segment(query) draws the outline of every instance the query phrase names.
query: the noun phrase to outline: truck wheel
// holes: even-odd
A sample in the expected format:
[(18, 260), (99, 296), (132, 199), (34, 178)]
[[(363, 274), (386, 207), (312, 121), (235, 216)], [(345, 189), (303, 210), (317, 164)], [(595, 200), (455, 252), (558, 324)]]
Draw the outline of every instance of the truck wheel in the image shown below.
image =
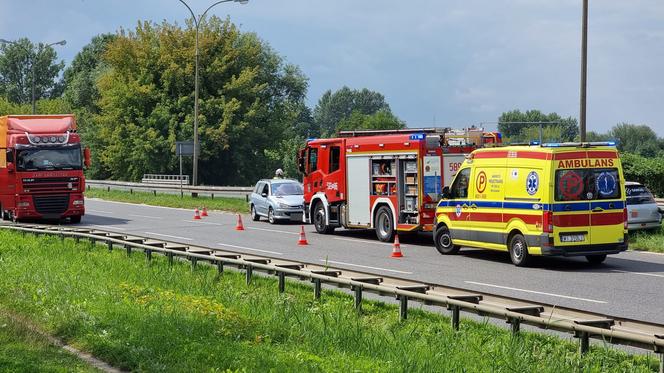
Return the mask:
[(394, 223), (392, 213), (390, 209), (385, 206), (381, 206), (378, 210), (376, 214), (374, 225), (378, 239), (383, 242), (391, 242), (393, 239), (395, 231), (394, 230)]
[(317, 232), (323, 234), (330, 234), (334, 232), (334, 228), (326, 224), (326, 212), (323, 203), (319, 202), (316, 206), (314, 210), (313, 222)]
[(257, 213), (254, 205), (252, 203), (251, 208), (251, 216), (253, 221), (258, 221), (260, 220), (260, 216)]
[(74, 224), (80, 223), (81, 221), (82, 216), (80, 215), (76, 216), (70, 216), (70, 222)]
[(588, 262), (592, 265), (598, 265), (604, 262), (607, 256), (606, 254), (602, 254), (600, 255), (587, 255), (586, 258)]
[(509, 251), (511, 260), (513, 264), (520, 267), (524, 267), (530, 264), (532, 257), (528, 252), (527, 244), (525, 238), (520, 234), (514, 234), (509, 243)]
[(452, 239), (450, 232), (446, 225), (436, 230), (434, 237), (434, 241), (436, 248), (440, 253), (445, 255), (452, 254), (456, 254), (460, 249), (460, 245), (454, 245)]

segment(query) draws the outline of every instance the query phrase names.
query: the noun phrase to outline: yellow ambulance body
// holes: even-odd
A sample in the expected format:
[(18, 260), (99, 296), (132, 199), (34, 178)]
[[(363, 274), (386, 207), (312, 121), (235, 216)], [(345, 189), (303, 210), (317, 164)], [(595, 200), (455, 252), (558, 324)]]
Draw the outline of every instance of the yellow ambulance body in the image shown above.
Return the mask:
[(603, 262), (607, 254), (615, 254), (627, 249), (626, 211), (624, 177), (618, 153), (613, 143), (563, 143), (478, 149), (471, 153), (461, 167), (450, 187), (443, 190), (444, 197), (437, 206), (434, 236), (436, 248), (443, 254), (457, 253), (461, 246), (507, 251), (515, 265), (526, 266), (534, 256), (585, 256), (590, 263), (597, 264)]

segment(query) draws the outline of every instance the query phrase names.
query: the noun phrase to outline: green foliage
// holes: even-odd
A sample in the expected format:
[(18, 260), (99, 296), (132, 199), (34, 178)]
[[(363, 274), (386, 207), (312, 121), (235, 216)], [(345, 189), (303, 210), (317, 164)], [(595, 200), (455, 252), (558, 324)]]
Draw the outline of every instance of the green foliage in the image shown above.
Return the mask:
[(143, 255), (133, 254), (129, 259), (123, 249), (108, 252), (105, 245), (76, 244), (70, 239), (24, 237), (3, 230), (0, 234), (0, 255), (3, 274), (0, 278), (0, 304), (16, 313), (20, 313), (45, 329), (121, 369), (129, 371), (222, 371), (226, 369), (251, 371), (428, 372), (436, 371), (557, 372), (577, 371), (600, 372), (649, 372), (657, 367), (653, 356), (629, 355), (622, 351), (593, 346), (588, 354), (579, 356), (577, 343), (552, 336), (523, 332), (514, 337), (509, 331), (487, 323), (462, 320), (460, 331), (452, 330), (448, 317), (411, 308), (408, 321), (399, 321), (397, 306), (364, 300), (361, 315), (354, 310), (352, 296), (333, 291), (324, 291), (321, 300), (313, 300), (311, 286), (287, 281), (285, 294), (278, 294), (276, 279), (254, 276), (250, 285), (245, 285), (245, 274), (228, 270), (218, 277), (216, 268), (201, 263), (195, 271), (187, 262), (176, 260), (170, 269), (165, 258), (157, 255), (147, 265)]
[(645, 157), (654, 157), (663, 153), (664, 149), (662, 145), (662, 139), (658, 139), (657, 135), (648, 125), (637, 125), (625, 123), (619, 123), (610, 130), (608, 134), (609, 138), (614, 139), (618, 141), (618, 149), (622, 152), (627, 152), (641, 155)]
[[(556, 113), (545, 114), (538, 110), (529, 110), (523, 113), (519, 109), (502, 113), (499, 119), (498, 129), (502, 134), (505, 142), (530, 142), (528, 141), (539, 139), (539, 124), (530, 122), (549, 122), (541, 124), (545, 129), (549, 127), (557, 127), (557, 129), (548, 131), (548, 134), (556, 137), (548, 141), (572, 141), (578, 136), (578, 127), (577, 120), (571, 117), (563, 118)], [(531, 138), (533, 131), (537, 131), (537, 135)]]
[(645, 185), (656, 195), (660, 197), (664, 197), (664, 154), (657, 157), (646, 157), (635, 154), (623, 152), (621, 155), (621, 161), (625, 177), (627, 181), (636, 181)]
[(247, 213), (250, 210), (244, 198), (237, 198), (221, 197), (217, 196), (213, 199), (210, 197), (200, 195), (196, 199), (185, 193), (182, 198), (178, 195), (158, 193), (157, 196), (149, 192), (145, 192), (133, 191), (135, 192), (113, 190), (109, 191), (102, 189), (92, 188), (85, 191), (86, 198), (98, 198), (106, 200), (148, 205), (190, 209), (206, 207), (211, 210), (216, 210)]
[(64, 62), (56, 62), (57, 54), (53, 47), (42, 44), (35, 45), (25, 37), (11, 44), (0, 43), (0, 95), (13, 103), (22, 104), (31, 103), (32, 97), (33, 71), (34, 73), (35, 99), (60, 97), (62, 85), (57, 79), (64, 66)]
[[(71, 112), (71, 106), (61, 98), (55, 98), (53, 99), (43, 99), (36, 102), (36, 112), (39, 114), (66, 114)], [(30, 104), (18, 104), (12, 103), (3, 98), (0, 97), (0, 115), (7, 115), (30, 114), (33, 112)]]
[(372, 114), (363, 114), (358, 111), (354, 111), (348, 118), (344, 119), (338, 123), (337, 128), (339, 131), (344, 130), (376, 130), (399, 129), (405, 128), (405, 123), (400, 120), (390, 112), (386, 110), (381, 110)]
[(664, 253), (664, 227), (661, 227), (658, 229), (647, 231), (637, 231), (630, 233), (629, 242), (629, 247), (630, 249)]
[[(564, 128), (558, 125), (551, 125), (549, 126), (543, 126), (542, 131), (542, 142), (557, 142), (564, 137)], [(523, 141), (539, 141), (540, 137), (540, 129), (538, 125), (534, 127), (524, 127), (521, 131), (520, 136)], [(507, 142), (516, 142), (509, 137)]]
[[(365, 121), (357, 115), (369, 116), (381, 112), (391, 115), (390, 108), (383, 95), (377, 92), (371, 91), (365, 88), (361, 90), (353, 90), (345, 86), (333, 93), (330, 89), (323, 94), (314, 110), (313, 115), (315, 122), (319, 129), (321, 136), (330, 137), (340, 129), (340, 123), (350, 120), (354, 123)], [(383, 121), (379, 120), (371, 123), (381, 125)], [(351, 119), (352, 114), (355, 114), (355, 118)], [(344, 125), (349, 125), (347, 121)], [(399, 120), (392, 116), (397, 121)]]

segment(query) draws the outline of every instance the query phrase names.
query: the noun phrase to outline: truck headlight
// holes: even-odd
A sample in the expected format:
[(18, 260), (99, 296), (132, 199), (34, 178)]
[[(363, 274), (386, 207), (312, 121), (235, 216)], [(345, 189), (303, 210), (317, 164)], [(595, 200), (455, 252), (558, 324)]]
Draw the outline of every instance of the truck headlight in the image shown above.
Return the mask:
[(28, 201), (22, 201), (17, 203), (17, 207), (22, 208), (26, 208), (30, 206), (30, 202)]
[(73, 203), (74, 206), (83, 206), (84, 204), (84, 200), (82, 199), (77, 199), (79, 200), (74, 200)]

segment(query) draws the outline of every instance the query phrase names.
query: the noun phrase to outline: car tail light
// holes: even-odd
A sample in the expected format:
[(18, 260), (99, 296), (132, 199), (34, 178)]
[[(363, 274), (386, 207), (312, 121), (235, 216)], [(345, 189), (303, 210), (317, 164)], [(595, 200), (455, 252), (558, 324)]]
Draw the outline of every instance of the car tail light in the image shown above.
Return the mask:
[(627, 208), (624, 208), (623, 211), (623, 217), (624, 229), (628, 229), (628, 219)]
[(551, 211), (544, 211), (543, 216), (543, 232), (546, 233), (553, 233), (553, 212)]

